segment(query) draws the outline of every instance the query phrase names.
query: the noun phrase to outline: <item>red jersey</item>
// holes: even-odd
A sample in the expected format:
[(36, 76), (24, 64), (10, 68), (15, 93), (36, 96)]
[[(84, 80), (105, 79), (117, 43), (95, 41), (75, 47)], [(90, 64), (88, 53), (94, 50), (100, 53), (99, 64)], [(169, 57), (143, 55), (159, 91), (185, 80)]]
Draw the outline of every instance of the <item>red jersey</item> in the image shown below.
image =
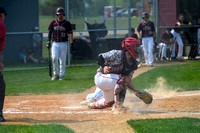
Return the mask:
[(5, 46), (6, 34), (6, 28), (3, 22), (1, 20), (0, 22), (0, 53), (4, 50)]
[(52, 40), (58, 42), (64, 42), (68, 41), (68, 35), (66, 34), (72, 34), (72, 30), (71, 23), (68, 21), (64, 19), (63, 21), (59, 21), (56, 19), (57, 20), (53, 20), (50, 24), (48, 28), (49, 31), (53, 32), (53, 35)]

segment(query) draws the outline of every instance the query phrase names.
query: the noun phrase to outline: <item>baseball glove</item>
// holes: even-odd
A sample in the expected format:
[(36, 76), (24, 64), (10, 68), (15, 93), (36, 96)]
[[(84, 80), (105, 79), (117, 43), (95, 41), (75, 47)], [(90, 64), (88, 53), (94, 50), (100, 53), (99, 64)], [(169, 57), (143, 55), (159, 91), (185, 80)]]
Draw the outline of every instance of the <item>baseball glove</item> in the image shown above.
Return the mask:
[(151, 104), (153, 100), (153, 98), (151, 94), (146, 91), (139, 91), (136, 93), (135, 94), (139, 99), (144, 100), (142, 101), (146, 104)]

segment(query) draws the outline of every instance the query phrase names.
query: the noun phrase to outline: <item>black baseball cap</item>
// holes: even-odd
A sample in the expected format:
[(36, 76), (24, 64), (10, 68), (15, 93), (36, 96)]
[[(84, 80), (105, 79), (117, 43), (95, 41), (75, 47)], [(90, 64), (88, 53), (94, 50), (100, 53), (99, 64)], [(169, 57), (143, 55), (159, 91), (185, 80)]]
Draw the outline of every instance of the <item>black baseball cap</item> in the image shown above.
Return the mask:
[(0, 13), (4, 13), (6, 17), (7, 14), (4, 8), (5, 7), (0, 6)]
[(135, 29), (133, 28), (131, 28), (131, 33), (134, 33), (135, 31)]

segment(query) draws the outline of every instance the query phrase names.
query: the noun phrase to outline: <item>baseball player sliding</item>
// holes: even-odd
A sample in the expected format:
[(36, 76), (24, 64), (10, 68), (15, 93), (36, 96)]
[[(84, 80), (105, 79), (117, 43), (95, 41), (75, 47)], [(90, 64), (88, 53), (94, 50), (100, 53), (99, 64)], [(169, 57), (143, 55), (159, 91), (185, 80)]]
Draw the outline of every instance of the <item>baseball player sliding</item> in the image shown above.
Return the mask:
[(138, 57), (137, 52), (138, 43), (137, 39), (133, 38), (129, 37), (131, 38), (127, 38), (122, 42), (122, 46), (123, 50), (112, 50), (108, 52), (100, 54), (98, 57), (98, 63), (101, 67), (97, 70), (97, 74), (95, 76), (95, 82), (96, 86), (102, 90), (103, 90), (103, 96), (105, 97), (95, 102), (91, 103), (88, 104), (88, 107), (93, 109), (97, 109), (101, 108), (110, 107), (114, 104), (114, 109), (119, 110), (117, 111), (124, 110), (123, 103), (125, 98), (126, 90), (127, 87), (132, 90), (136, 92), (136, 95), (148, 104), (152, 102), (152, 96), (148, 93), (144, 91), (140, 91), (133, 85), (131, 81), (133, 73), (137, 68), (137, 63), (136, 58)]
[[(64, 79), (66, 64), (66, 58), (68, 46), (68, 34), (69, 36), (70, 41), (71, 45), (71, 48), (73, 48), (73, 34), (71, 24), (70, 22), (64, 19), (65, 13), (64, 14), (64, 9), (61, 7), (59, 7), (56, 11), (57, 19), (53, 20), (50, 24), (48, 28), (49, 32), (48, 39), (49, 37), (49, 42), (47, 46), (48, 49), (49, 47), (50, 49), (51, 45), (50, 46), (51, 38), (53, 42), (52, 47), (52, 57), (53, 71), (54, 77), (53, 75), (52, 80), (58, 80), (56, 79), (62, 80)], [(58, 67), (58, 59), (60, 62), (60, 72), (59, 74)], [(52, 33), (53, 33), (53, 37), (52, 38)]]

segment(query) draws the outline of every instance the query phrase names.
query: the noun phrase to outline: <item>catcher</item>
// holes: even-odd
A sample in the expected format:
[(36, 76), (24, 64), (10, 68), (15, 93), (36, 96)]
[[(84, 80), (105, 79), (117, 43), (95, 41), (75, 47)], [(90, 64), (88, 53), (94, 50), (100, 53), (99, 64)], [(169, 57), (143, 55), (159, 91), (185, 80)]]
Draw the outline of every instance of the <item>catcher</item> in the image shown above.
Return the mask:
[(88, 104), (88, 107), (94, 109), (98, 109), (107, 107), (111, 107), (113, 104), (113, 109), (116, 110), (120, 111), (126, 109), (123, 106), (124, 101), (127, 87), (135, 92), (137, 97), (138, 97), (143, 100), (146, 104), (150, 104), (153, 100), (152, 95), (145, 91), (140, 91), (132, 84), (131, 80), (134, 72), (137, 68), (137, 63), (136, 58), (138, 57), (137, 50), (138, 44), (139, 46), (137, 39), (130, 37), (128, 38), (127, 38), (122, 42), (122, 46), (123, 50), (112, 50), (108, 52), (100, 54), (98, 57), (98, 63), (101, 67), (97, 70), (97, 74), (95, 76), (95, 82), (96, 86), (102, 90), (103, 90), (103, 96), (105, 97), (95, 102), (91, 103)]

